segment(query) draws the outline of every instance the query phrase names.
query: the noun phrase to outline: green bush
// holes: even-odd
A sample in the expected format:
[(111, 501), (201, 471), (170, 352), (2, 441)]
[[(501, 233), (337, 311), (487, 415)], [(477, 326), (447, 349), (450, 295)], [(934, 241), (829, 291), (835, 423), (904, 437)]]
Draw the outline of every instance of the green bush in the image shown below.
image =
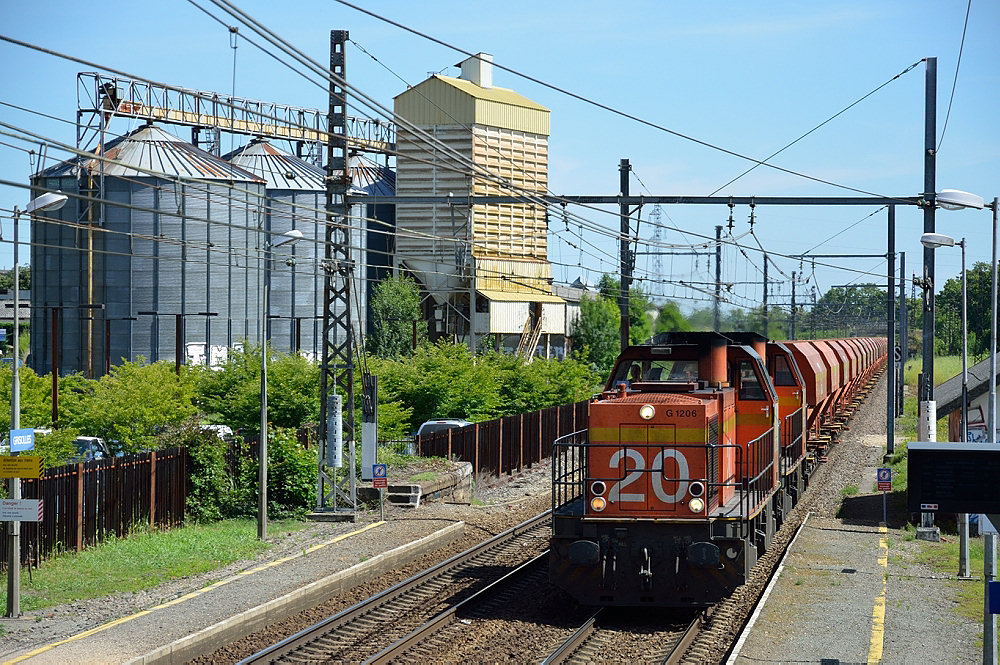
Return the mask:
[(234, 480), (227, 474), (225, 455), (230, 444), (213, 431), (205, 429), (195, 422), (187, 422), (181, 425), (172, 426), (157, 434), (157, 448), (182, 446), (187, 448), (188, 458), (187, 476), (189, 485), (185, 509), (186, 518), (201, 523), (216, 521), (233, 515), (237, 512), (233, 504), (236, 498)]
[[(317, 459), (315, 449), (306, 450), (298, 443), (293, 430), (271, 427), (268, 443), (268, 514), (270, 519), (279, 519), (304, 515), (315, 502)], [(236, 507), (240, 516), (252, 516), (257, 514), (258, 467), (245, 455), (240, 470), (240, 481), (237, 496), (240, 504)]]

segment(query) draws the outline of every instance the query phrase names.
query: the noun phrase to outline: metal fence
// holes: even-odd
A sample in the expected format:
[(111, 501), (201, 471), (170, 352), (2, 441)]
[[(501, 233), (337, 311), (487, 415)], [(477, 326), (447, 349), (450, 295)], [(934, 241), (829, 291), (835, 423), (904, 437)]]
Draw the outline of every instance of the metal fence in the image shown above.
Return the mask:
[(462, 428), (455, 428), (416, 438), (416, 449), (420, 455), (444, 457), (472, 463), (474, 473), (488, 473), (496, 476), (513, 473), (551, 456), (554, 441), (558, 438), (588, 427), (588, 401), (575, 403), (473, 424)]
[[(41, 560), (59, 551), (79, 551), (111, 537), (123, 537), (142, 524), (157, 528), (168, 528), (183, 523), (187, 486), (187, 452), (185, 448), (175, 448), (126, 457), (104, 459), (52, 468), (45, 471), (40, 479), (22, 479), (22, 498), (43, 500), (43, 520), (39, 522), (21, 522), (21, 561), (37, 566)], [(8, 561), (8, 533), (11, 523), (5, 521), (0, 528), (0, 561)]]

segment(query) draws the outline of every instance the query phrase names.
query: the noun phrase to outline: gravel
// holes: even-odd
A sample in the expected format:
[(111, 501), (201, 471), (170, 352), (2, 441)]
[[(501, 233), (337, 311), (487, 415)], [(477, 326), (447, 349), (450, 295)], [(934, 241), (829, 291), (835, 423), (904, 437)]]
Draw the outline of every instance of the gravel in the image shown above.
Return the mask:
[[(332, 609), (347, 607), (447, 557), (540, 513), (549, 507), (549, 465), (537, 464), (512, 477), (476, 479), (475, 505), (424, 501), (418, 509), (387, 506), (386, 519), (389, 523), (352, 536), (319, 551), (322, 555), (299, 556), (308, 548), (381, 519), (378, 510), (361, 513), (357, 524), (318, 522), (306, 528), (281, 535), (266, 552), (253, 559), (236, 562), (220, 570), (175, 580), (142, 592), (117, 594), (24, 613), (19, 619), (0, 619), (0, 627), (6, 631), (0, 644), (0, 660), (57, 642), (123, 617), (127, 617), (205, 588), (212, 583), (276, 560), (296, 555), (295, 565), (282, 565), (280, 576), (254, 576), (261, 579), (239, 598), (238, 605), (221, 609), (234, 614), (260, 604), (300, 586), (461, 521), (466, 524), (465, 535), (460, 541), (337, 598), (334, 603), (306, 614), (234, 649), (240, 659), (273, 642), (276, 635), (283, 631), (290, 634), (330, 614)], [(206, 626), (203, 613), (171, 610), (171, 621), (153, 635), (138, 631), (128, 637), (129, 644), (95, 646), (95, 658), (115, 651), (121, 659), (134, 658)], [(211, 602), (212, 592), (201, 594), (197, 602)], [(196, 606), (195, 601), (186, 601), (173, 607)], [(227, 657), (220, 653), (211, 661), (222, 662)]]

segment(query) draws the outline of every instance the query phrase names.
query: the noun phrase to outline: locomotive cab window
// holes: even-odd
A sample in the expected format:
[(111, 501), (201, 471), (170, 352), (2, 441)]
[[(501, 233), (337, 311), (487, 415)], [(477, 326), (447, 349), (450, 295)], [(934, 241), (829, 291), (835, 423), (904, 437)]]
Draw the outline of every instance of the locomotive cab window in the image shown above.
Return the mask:
[(739, 388), (738, 398), (742, 400), (765, 400), (765, 394), (755, 371), (754, 364), (748, 360), (741, 360), (737, 367), (738, 382)]
[(789, 365), (786, 357), (781, 355), (776, 355), (770, 357), (771, 369), (774, 384), (778, 386), (793, 386), (797, 385), (794, 375)]

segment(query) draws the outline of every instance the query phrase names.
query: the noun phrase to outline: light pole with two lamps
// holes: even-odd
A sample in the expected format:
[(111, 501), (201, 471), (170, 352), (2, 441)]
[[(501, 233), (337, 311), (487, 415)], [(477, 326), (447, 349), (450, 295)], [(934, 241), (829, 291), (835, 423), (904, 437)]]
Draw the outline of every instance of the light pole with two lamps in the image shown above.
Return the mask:
[[(941, 247), (952, 247), (958, 244), (961, 248), (961, 320), (962, 354), (961, 411), (961, 428), (960, 439), (963, 443), (967, 441), (968, 423), (968, 373), (967, 369), (968, 357), (967, 300), (966, 238), (956, 243), (954, 238), (943, 234), (935, 233), (924, 233), (919, 240), (923, 246), (932, 250)], [(959, 569), (959, 577), (970, 578), (969, 559), (969, 518), (968, 513), (961, 513), (958, 517), (960, 536)]]
[[(64, 206), (69, 197), (59, 192), (47, 192), (31, 200), (22, 212), (15, 206), (13, 216), (13, 342), (11, 401), (11, 430), (20, 429), (20, 393), (19, 370), (20, 357), (19, 340), (19, 309), (20, 305), (18, 255), (19, 240), (18, 235), (18, 222), (23, 211), (30, 214), (56, 210)], [(12, 521), (8, 537), (8, 562), (7, 617), (20, 617), (20, 522)], [(14, 500), (20, 500), (20, 479), (15, 477), (9, 480), (10, 498)]]
[(277, 247), (296, 242), (304, 237), (302, 231), (294, 229), (281, 234), (275, 241), (265, 240), (264, 251), (264, 267), (262, 279), (263, 283), (262, 287), (260, 321), (261, 359), (262, 363), (261, 374), (260, 407), (261, 412), (260, 429), (259, 460), (258, 471), (259, 475), (258, 516), (258, 540), (266, 539), (267, 519), (267, 465), (268, 447), (267, 380), (268, 328), (270, 279), (273, 250)]
[[(998, 212), (1000, 201), (996, 196), (989, 207), (992, 211), (991, 318), (989, 350), (990, 348), (990, 368), (987, 428), (989, 442), (996, 445), (996, 398), (997, 344), (997, 293), (998, 283), (997, 252)], [(985, 587), (983, 653), (983, 663), (997, 663), (996, 630), (995, 616), (989, 611), (989, 584), (994, 579), (996, 571), (996, 531), (984, 532), (984, 581)], [(983, 198), (977, 195), (958, 190), (943, 190), (935, 195), (937, 206), (948, 210), (973, 209), (981, 209), (987, 207)], [(965, 388), (965, 382), (963, 379), (963, 414), (967, 408)], [(991, 521), (998, 516), (992, 514)], [(963, 425), (963, 435), (967, 431)]]

